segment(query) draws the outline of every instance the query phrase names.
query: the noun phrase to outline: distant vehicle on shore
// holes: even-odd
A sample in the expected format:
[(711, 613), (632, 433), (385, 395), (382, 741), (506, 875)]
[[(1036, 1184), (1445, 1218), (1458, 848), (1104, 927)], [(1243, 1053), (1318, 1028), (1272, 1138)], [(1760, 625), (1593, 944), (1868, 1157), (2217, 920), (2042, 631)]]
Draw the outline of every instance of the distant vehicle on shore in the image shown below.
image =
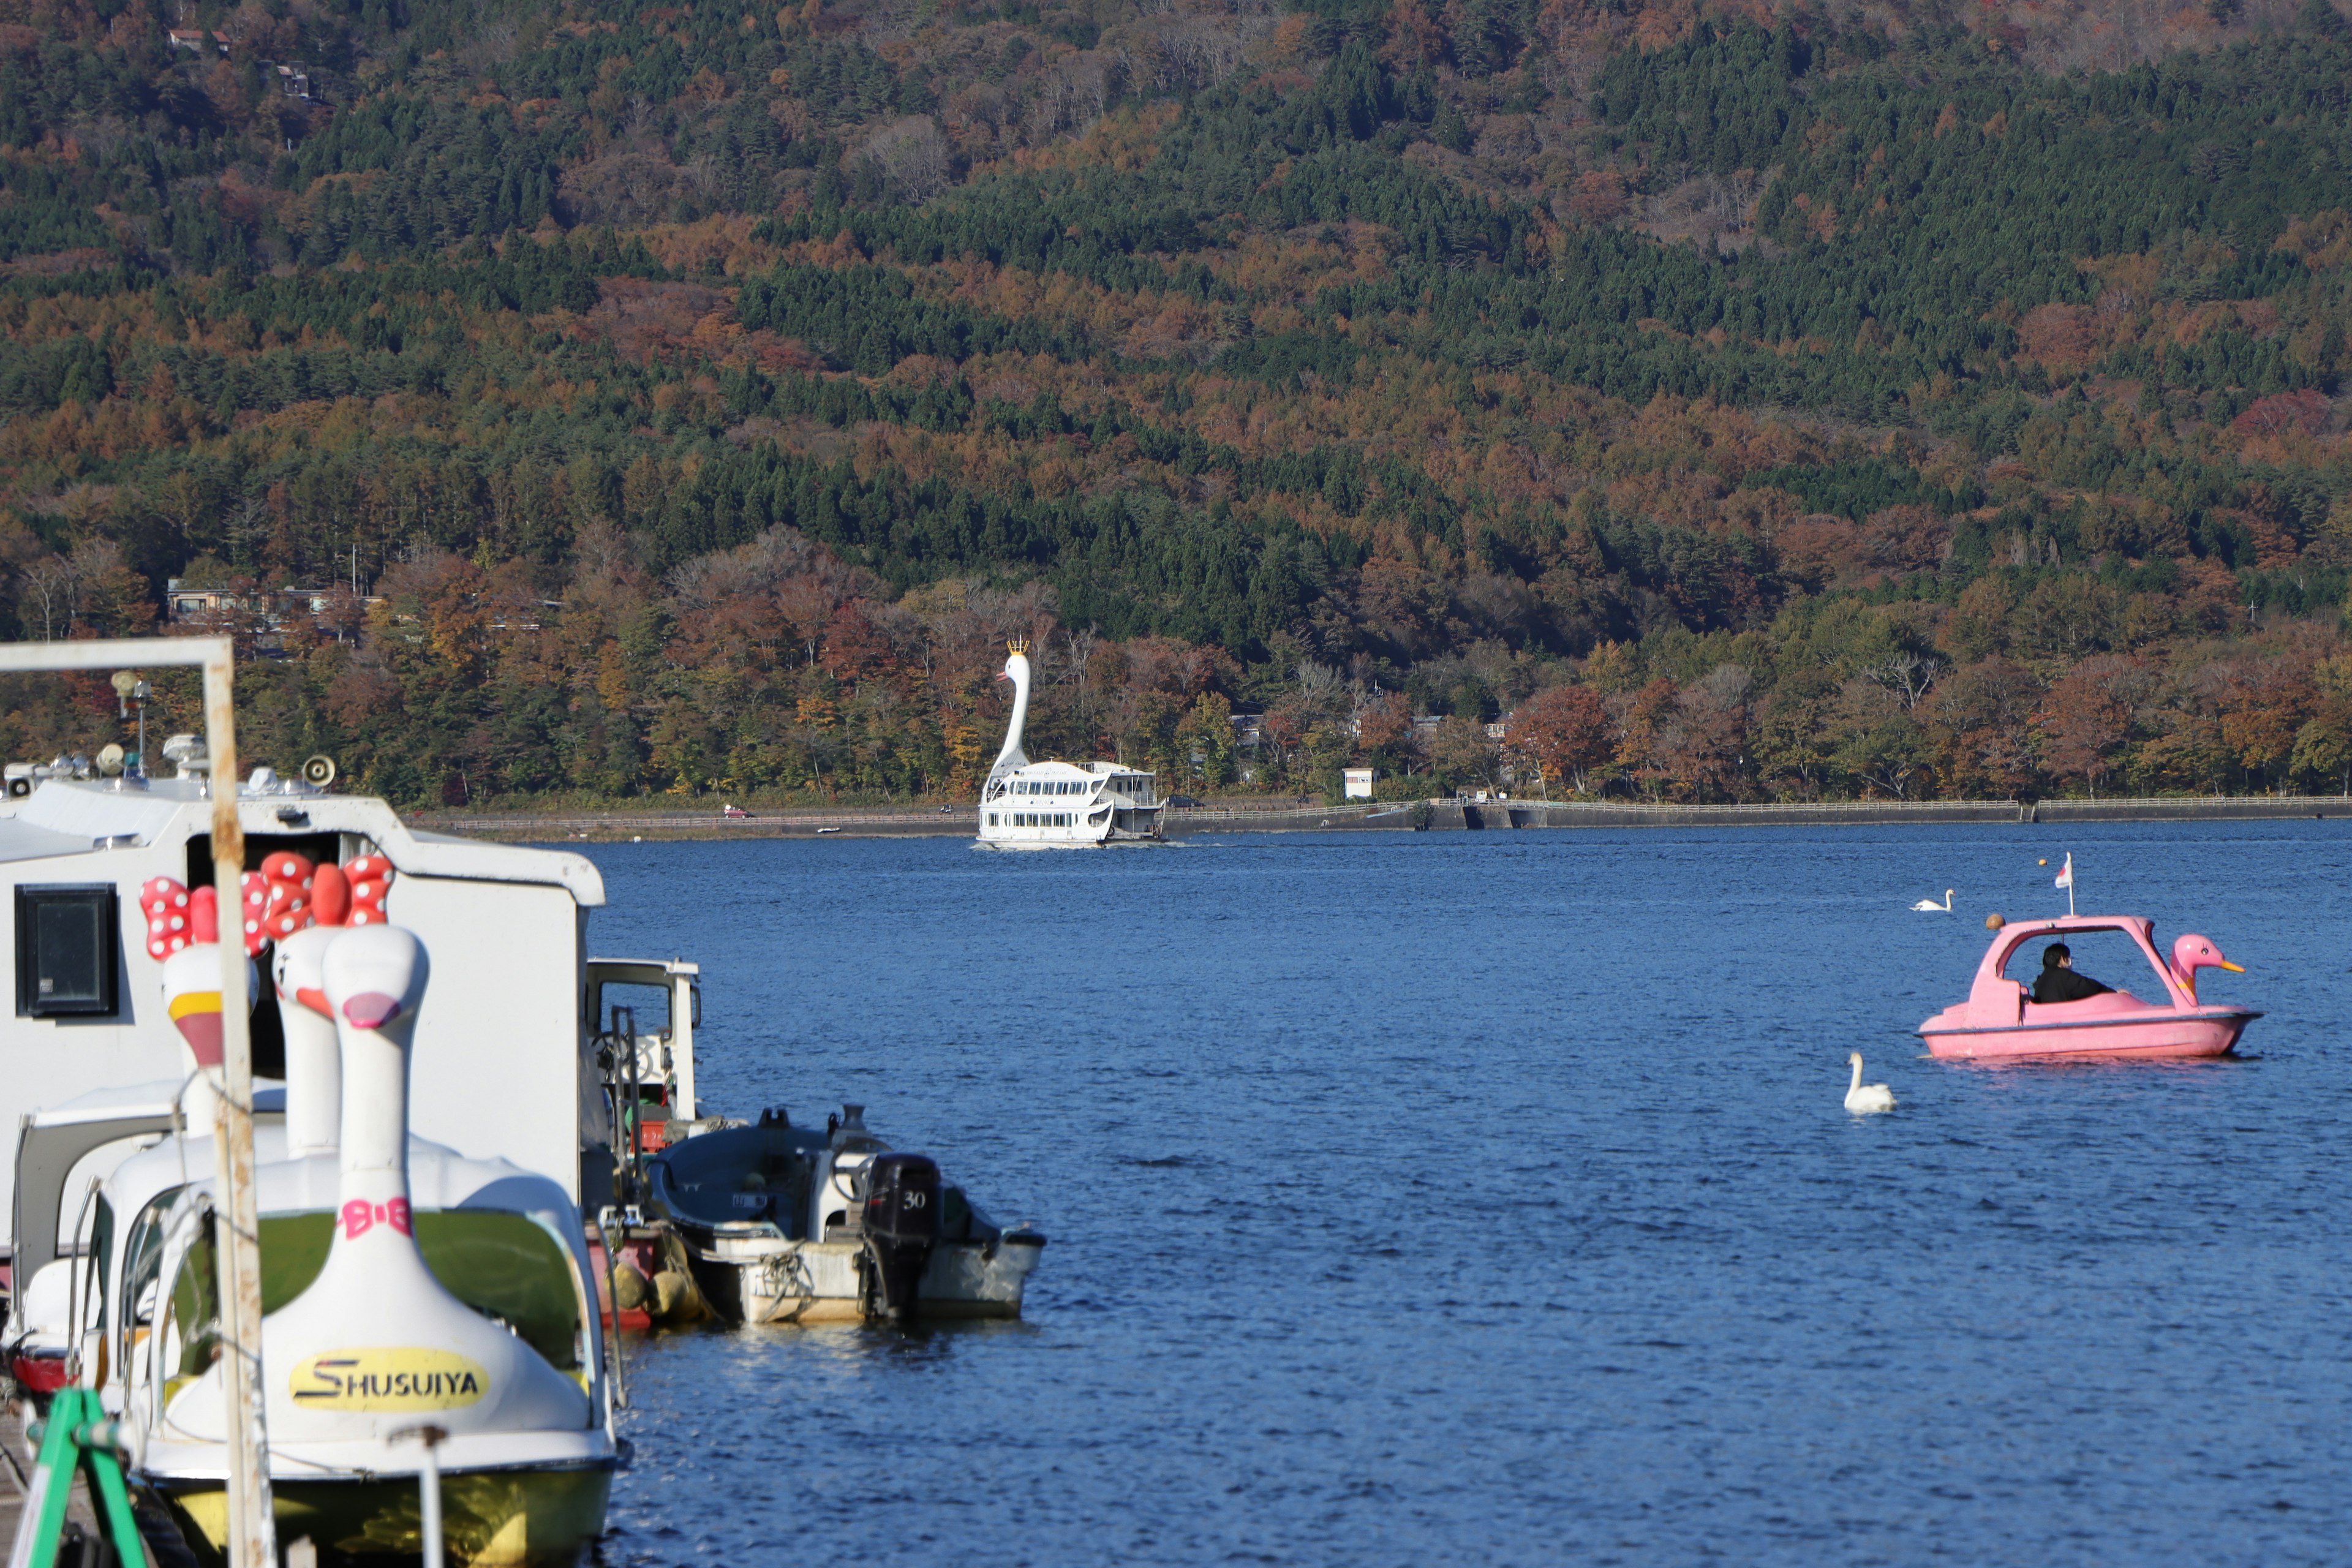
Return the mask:
[(1200, 807), (1202, 803), (1197, 798), (1188, 795), (1179, 794), (1169, 797), (1164, 804), (1169, 807), (1181, 809), (1192, 809)]
[(750, 820), (752, 814), (731, 804), (723, 804), (721, 815), (723, 820)]

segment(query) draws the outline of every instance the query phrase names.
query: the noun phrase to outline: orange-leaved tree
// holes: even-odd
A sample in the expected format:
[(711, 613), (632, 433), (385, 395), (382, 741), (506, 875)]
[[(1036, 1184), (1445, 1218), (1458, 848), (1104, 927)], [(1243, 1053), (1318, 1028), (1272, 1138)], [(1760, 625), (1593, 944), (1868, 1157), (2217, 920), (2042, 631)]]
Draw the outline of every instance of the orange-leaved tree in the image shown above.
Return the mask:
[(1544, 783), (1563, 782), (1577, 795), (1588, 795), (1613, 757), (1614, 741), (1609, 714), (1599, 694), (1585, 685), (1560, 685), (1546, 689), (1517, 705), (1511, 721), (1510, 746), (1517, 755), (1534, 767)]

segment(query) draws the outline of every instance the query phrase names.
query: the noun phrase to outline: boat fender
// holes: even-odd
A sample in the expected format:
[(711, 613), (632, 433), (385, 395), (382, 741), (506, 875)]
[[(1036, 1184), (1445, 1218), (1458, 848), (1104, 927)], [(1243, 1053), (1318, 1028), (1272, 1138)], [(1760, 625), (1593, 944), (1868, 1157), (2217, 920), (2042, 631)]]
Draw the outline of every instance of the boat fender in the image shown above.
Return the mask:
[(612, 1279), (612, 1289), (614, 1304), (621, 1310), (646, 1310), (653, 1295), (653, 1288), (646, 1277), (632, 1262), (625, 1258), (614, 1264)]
[[(683, 1239), (673, 1227), (664, 1226), (659, 1232), (662, 1264), (655, 1278), (656, 1301), (662, 1304), (663, 1321), (685, 1323), (719, 1316), (694, 1279), (691, 1255)], [(671, 1305), (672, 1292), (677, 1292), (676, 1305)]]
[(690, 1280), (675, 1270), (664, 1269), (654, 1276), (650, 1282), (652, 1295), (650, 1312), (656, 1321), (667, 1322), (678, 1319), (688, 1305), (693, 1293)]

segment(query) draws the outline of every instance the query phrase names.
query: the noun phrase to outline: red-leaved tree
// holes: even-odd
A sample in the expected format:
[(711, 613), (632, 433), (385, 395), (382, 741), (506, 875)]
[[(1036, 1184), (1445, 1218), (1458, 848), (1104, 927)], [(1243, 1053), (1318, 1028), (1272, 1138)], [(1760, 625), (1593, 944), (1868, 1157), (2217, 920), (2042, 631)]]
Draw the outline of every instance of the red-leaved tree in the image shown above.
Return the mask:
[(1546, 689), (1518, 705), (1510, 722), (1510, 743), (1514, 751), (1535, 767), (1544, 781), (1565, 781), (1577, 795), (1589, 793), (1598, 773), (1611, 764), (1615, 748), (1612, 729), (1604, 703), (1591, 688), (1580, 685), (1560, 685)]

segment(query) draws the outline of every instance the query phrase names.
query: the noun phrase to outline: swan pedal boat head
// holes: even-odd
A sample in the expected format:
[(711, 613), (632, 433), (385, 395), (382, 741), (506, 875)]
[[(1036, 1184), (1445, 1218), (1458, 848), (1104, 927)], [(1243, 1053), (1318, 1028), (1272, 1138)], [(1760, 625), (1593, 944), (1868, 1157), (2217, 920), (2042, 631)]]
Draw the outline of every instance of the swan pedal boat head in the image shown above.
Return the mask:
[[(2142, 916), (2082, 916), (2010, 923), (1995, 932), (1967, 999), (1923, 1022), (1918, 1030), (1935, 1057), (1954, 1058), (2092, 1058), (2105, 1059), (2161, 1059), (2221, 1056), (2230, 1051), (2260, 1011), (2200, 1004), (2197, 992), (2197, 973), (2210, 967), (2243, 973), (2210, 939), (2191, 932), (2177, 939), (2168, 954), (2158, 952), (2152, 921)], [(2006, 975), (2007, 965), (2029, 943), (2064, 939), (2070, 933), (2122, 931), (2150, 963), (2162, 1001), (2143, 1000), (2126, 988), (2066, 1003), (2042, 1005), (2031, 1000), (2031, 986)]]

